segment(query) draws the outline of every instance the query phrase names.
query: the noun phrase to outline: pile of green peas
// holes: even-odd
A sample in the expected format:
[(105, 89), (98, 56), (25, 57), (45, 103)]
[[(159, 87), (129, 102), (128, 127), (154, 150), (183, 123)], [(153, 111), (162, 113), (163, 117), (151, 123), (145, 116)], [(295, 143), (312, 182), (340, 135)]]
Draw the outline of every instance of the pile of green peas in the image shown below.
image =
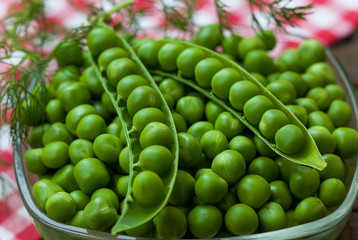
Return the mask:
[[(348, 127), (353, 112), (345, 100), (345, 92), (336, 82), (334, 72), (325, 61), (324, 47), (315, 40), (307, 40), (297, 49), (288, 49), (275, 61), (266, 52), (275, 46), (275, 37), (271, 31), (264, 30), (249, 38), (234, 34), (224, 37), (218, 33), (218, 24), (202, 27), (193, 42), (214, 50), (222, 46), (222, 56), (208, 55), (209, 50), (173, 40), (141, 40), (132, 48), (122, 44), (111, 28), (95, 28), (88, 34), (87, 43), (90, 53), (79, 62), (66, 60), (64, 65), (60, 53), (57, 59), (60, 66), (48, 86), (50, 96), (46, 106), (47, 123), (33, 127), (28, 136), (28, 142), (31, 147), (24, 155), (26, 166), (41, 179), (33, 185), (33, 195), (39, 207), (51, 218), (74, 226), (140, 237), (156, 237), (165, 239), (226, 237), (272, 231), (310, 222), (322, 218), (339, 207), (346, 195), (345, 181), (347, 173), (345, 160), (355, 156), (358, 150), (355, 145), (358, 140), (358, 132)], [(290, 161), (274, 152), (252, 129), (255, 129), (281, 152), (290, 155), (298, 154), (311, 144), (304, 132), (309, 133), (327, 165), (322, 171)], [(226, 61), (240, 63), (256, 80), (249, 82), (244, 73), (225, 66)], [(219, 103), (221, 100), (242, 117), (243, 121)], [(65, 45), (64, 51), (70, 49), (82, 52), (79, 45)], [(147, 70), (151, 71), (153, 79), (147, 75)], [(125, 223), (134, 227), (122, 228)], [(286, 107), (277, 108), (282, 102)]]

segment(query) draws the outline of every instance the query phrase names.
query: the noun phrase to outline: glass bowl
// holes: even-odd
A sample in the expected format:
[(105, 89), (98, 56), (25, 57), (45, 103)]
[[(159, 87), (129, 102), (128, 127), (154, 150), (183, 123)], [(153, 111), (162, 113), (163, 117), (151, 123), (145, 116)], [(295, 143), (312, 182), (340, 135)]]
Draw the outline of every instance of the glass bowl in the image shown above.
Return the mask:
[[(31, 190), (33, 185), (37, 180), (36, 176), (27, 170), (24, 163), (23, 154), (26, 149), (20, 140), (14, 143), (14, 166), (19, 190), (25, 206), (37, 228), (45, 240), (80, 240), (89, 239), (93, 240), (116, 239), (146, 239), (144, 238), (138, 238), (121, 235), (111, 235), (110, 233), (81, 228), (68, 225), (52, 220), (43, 212), (39, 208), (36, 204), (32, 195)], [(346, 160), (349, 170), (346, 183), (347, 195), (341, 206), (329, 215), (321, 219), (311, 222), (293, 227), (270, 232), (253, 234), (244, 236), (230, 237), (226, 239), (239, 240), (263, 240), (273, 240), (310, 239), (336, 239), (342, 230), (350, 214), (358, 193), (358, 168), (357, 163), (358, 157)], [(357, 129), (358, 121), (357, 99), (353, 85), (349, 80), (341, 66), (330, 50), (326, 49), (328, 63), (332, 66), (336, 73), (337, 77), (337, 83), (345, 89), (348, 104), (352, 107), (353, 115), (350, 127)], [(279, 37), (278, 46), (272, 51), (272, 55), (276, 55), (283, 50), (289, 47), (297, 47), (304, 38), (293, 35), (285, 35), (284, 38)]]

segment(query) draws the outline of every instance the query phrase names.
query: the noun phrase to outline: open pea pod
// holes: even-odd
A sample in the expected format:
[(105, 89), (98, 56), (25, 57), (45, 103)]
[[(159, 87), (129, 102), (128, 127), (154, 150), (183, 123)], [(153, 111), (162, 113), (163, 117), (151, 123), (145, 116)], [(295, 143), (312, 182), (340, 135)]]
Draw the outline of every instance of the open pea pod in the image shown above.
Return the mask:
[[(146, 89), (149, 87), (153, 89), (159, 101), (156, 107), (163, 112), (165, 118), (164, 122), (171, 131), (171, 144), (166, 146), (170, 151), (173, 157), (173, 161), (170, 167), (164, 175), (160, 175), (163, 185), (163, 193), (161, 199), (149, 206), (145, 204), (136, 198), (133, 189), (133, 183), (135, 178), (139, 173), (144, 172), (140, 165), (139, 158), (140, 153), (145, 147), (142, 146), (140, 141), (141, 131), (135, 128), (133, 121), (134, 110), (127, 107), (125, 99), (121, 98), (115, 89), (113, 82), (109, 81), (108, 78), (103, 76), (102, 72), (92, 56), (90, 59), (91, 63), (94, 68), (97, 75), (117, 112), (123, 126), (124, 132), (129, 150), (129, 181), (128, 190), (124, 200), (124, 203), (121, 214), (111, 231), (113, 235), (139, 226), (153, 219), (167, 203), (173, 188), (177, 173), (179, 152), (177, 136), (173, 119), (169, 109), (163, 97), (154, 81), (149, 73), (130, 46), (122, 36), (118, 35), (118, 45), (114, 46), (124, 49), (127, 54), (118, 57), (126, 60), (130, 59), (133, 66), (132, 72), (127, 73), (127, 75), (138, 75), (148, 81), (145, 85)], [(120, 71), (120, 68), (115, 68), (114, 72), (118, 71)]]
[[(203, 87), (204, 83), (198, 84), (199, 80), (194, 77), (188, 78), (182, 76), (177, 69), (174, 71), (167, 71), (161, 67), (161, 69), (152, 68), (150, 72), (155, 75), (160, 75), (164, 77), (169, 77), (193, 88), (221, 106), (236, 117), (248, 128), (268, 145), (273, 151), (291, 161), (321, 170), (325, 168), (326, 164), (321, 155), (313, 139), (305, 127), (296, 117), (292, 112), (288, 110), (282, 102), (281, 102), (273, 95), (257, 80), (253, 77), (244, 69), (241, 66), (225, 57), (224, 57), (213, 51), (195, 44), (178, 40), (156, 40), (162, 46), (169, 43), (172, 44), (177, 44), (185, 48), (194, 48), (198, 49), (204, 54), (204, 58), (210, 58), (218, 60), (222, 65), (223, 68), (230, 68), (235, 70), (241, 74), (241, 80), (253, 83), (259, 90), (259, 95), (262, 95), (269, 99), (273, 104), (273, 108), (281, 111), (288, 117), (289, 123), (298, 127), (303, 132), (303, 139), (302, 144), (304, 145), (300, 151), (290, 154), (285, 153), (279, 150), (274, 140), (266, 138), (261, 132), (258, 126), (250, 123), (242, 110), (235, 109), (232, 105), (230, 101), (221, 99), (215, 96), (209, 83)], [(140, 46), (136, 46), (135, 49), (138, 50)]]

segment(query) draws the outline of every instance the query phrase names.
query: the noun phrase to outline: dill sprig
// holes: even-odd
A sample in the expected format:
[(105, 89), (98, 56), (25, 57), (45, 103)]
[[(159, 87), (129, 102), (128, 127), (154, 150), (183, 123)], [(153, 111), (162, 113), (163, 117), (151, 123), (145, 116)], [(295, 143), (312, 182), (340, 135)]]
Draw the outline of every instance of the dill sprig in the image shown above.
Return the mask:
[(228, 6), (220, 0), (215, 0), (215, 4), (216, 12), (218, 18), (218, 22), (221, 26), (222, 31), (223, 30), (227, 30), (232, 31), (232, 27), (230, 21), (230, 20), (233, 15), (230, 11), (227, 10)]
[(311, 4), (292, 7), (288, 6), (294, 1), (292, 0), (276, 0), (272, 1), (268, 0), (249, 0), (250, 9), (252, 17), (252, 21), (255, 28), (263, 29), (254, 10), (255, 6), (263, 16), (267, 19), (268, 23), (273, 22), (278, 29), (285, 30), (286, 25), (290, 26), (295, 27), (299, 25), (299, 20), (305, 20), (306, 16), (312, 12), (308, 11), (314, 6)]

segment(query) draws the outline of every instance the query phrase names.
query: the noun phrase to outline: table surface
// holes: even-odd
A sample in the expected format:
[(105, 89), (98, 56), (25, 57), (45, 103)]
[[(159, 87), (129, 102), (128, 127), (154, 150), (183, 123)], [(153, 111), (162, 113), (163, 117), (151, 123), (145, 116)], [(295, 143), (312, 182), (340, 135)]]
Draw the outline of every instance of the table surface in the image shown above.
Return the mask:
[[(355, 87), (357, 94), (358, 92), (358, 29), (356, 32), (339, 43), (332, 47), (332, 49), (338, 59), (342, 65), (348, 76), (351, 80)], [(339, 240), (358, 240), (358, 200), (357, 198), (355, 205), (346, 225), (344, 229), (338, 239)]]

